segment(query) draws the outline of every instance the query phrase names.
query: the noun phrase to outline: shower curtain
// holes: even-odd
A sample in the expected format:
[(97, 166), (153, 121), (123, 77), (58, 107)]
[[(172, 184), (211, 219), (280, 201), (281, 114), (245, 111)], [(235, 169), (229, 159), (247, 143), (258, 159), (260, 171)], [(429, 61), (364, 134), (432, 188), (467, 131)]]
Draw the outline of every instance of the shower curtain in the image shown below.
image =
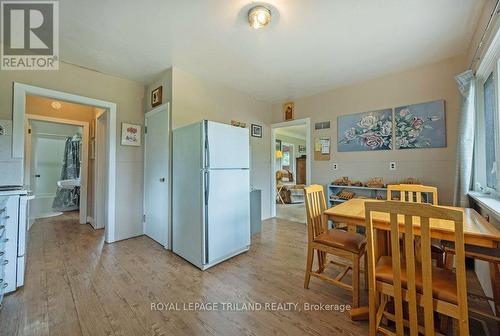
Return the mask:
[[(82, 140), (80, 134), (66, 139), (62, 170), (61, 173), (60, 180), (77, 179), (80, 177), (80, 162), (81, 142)], [(70, 211), (79, 209), (80, 197), (80, 187), (76, 187), (72, 189), (66, 189), (58, 187), (52, 208), (57, 211)]]

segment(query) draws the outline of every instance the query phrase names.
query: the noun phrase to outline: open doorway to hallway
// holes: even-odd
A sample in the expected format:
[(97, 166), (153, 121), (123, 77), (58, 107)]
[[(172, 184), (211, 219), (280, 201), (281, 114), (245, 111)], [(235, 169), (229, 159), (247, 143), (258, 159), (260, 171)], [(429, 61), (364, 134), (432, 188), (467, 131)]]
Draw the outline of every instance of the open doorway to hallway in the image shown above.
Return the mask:
[[(105, 227), (105, 219), (102, 215), (96, 220), (98, 214), (105, 213), (105, 202), (95, 200), (107, 194), (106, 185), (106, 155), (95, 155), (99, 150), (99, 145), (106, 144), (106, 130), (98, 132), (99, 119), (104, 115), (105, 109), (87, 105), (67, 102), (34, 95), (27, 95), (25, 106), (25, 144), (24, 167), (25, 183), (31, 190), (35, 197), (30, 204), (30, 227), (36, 219), (73, 213), (74, 217), (78, 218), (81, 224), (89, 223), (96, 229)], [(98, 174), (99, 167), (103, 172)]]
[[(73, 213), (81, 224), (91, 223), (94, 228), (104, 228), (104, 223), (97, 223), (95, 213), (100, 211), (99, 207), (105, 207), (105, 202), (100, 206), (95, 207), (96, 194), (106, 194), (105, 190), (96, 193), (98, 163), (107, 159), (104, 155), (99, 161), (96, 152), (96, 143), (98, 139), (96, 128), (98, 117), (104, 113), (105, 109), (87, 105), (67, 102), (34, 95), (27, 95), (25, 106), (25, 138), (24, 177), (25, 183), (31, 190), (35, 197), (30, 204), (30, 227), (36, 219), (57, 216), (63, 213)], [(104, 136), (99, 140), (105, 142)]]
[(272, 177), (274, 186), (272, 192), (272, 210), (275, 217), (302, 223), (306, 223), (306, 217), (304, 199), (304, 186), (310, 183), (310, 126), (309, 119), (303, 119), (272, 125), (273, 150), (272, 167)]

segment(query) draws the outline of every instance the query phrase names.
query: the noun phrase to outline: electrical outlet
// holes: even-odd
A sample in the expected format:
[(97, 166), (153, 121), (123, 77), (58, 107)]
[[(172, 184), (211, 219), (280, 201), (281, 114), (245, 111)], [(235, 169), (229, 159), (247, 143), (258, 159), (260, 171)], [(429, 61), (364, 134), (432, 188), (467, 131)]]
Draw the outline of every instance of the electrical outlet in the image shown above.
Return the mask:
[(397, 170), (397, 167), (396, 162), (390, 162), (389, 165), (389, 169), (393, 171)]
[(338, 164), (337, 163), (333, 163), (333, 170), (338, 170)]

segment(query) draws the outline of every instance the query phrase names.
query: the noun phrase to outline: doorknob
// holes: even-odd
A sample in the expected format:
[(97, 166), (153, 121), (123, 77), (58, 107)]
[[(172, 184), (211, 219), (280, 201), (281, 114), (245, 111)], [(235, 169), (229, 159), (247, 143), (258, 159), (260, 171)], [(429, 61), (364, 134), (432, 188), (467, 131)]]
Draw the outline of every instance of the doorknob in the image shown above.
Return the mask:
[(35, 174), (36, 179), (37, 178), (41, 177), (41, 175), (39, 174)]
[(158, 180), (162, 183), (166, 181), (167, 180), (163, 177)]

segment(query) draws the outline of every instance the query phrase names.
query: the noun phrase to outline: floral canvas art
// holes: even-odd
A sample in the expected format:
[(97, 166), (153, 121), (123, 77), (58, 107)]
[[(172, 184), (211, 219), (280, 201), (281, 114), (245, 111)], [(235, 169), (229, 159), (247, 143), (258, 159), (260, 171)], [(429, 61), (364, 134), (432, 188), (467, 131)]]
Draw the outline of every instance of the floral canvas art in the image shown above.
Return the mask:
[(429, 148), (446, 147), (446, 130), (445, 117), (444, 100), (429, 102), (399, 107), (395, 108), (395, 149)]
[(366, 112), (343, 116), (338, 117), (338, 152), (359, 151), (387, 150), (392, 148), (392, 130), (393, 126), (392, 117), (392, 109), (385, 109), (376, 111)]
[(122, 145), (131, 146), (140, 146), (141, 144), (141, 126), (127, 123), (122, 123), (122, 127), (121, 142)]

